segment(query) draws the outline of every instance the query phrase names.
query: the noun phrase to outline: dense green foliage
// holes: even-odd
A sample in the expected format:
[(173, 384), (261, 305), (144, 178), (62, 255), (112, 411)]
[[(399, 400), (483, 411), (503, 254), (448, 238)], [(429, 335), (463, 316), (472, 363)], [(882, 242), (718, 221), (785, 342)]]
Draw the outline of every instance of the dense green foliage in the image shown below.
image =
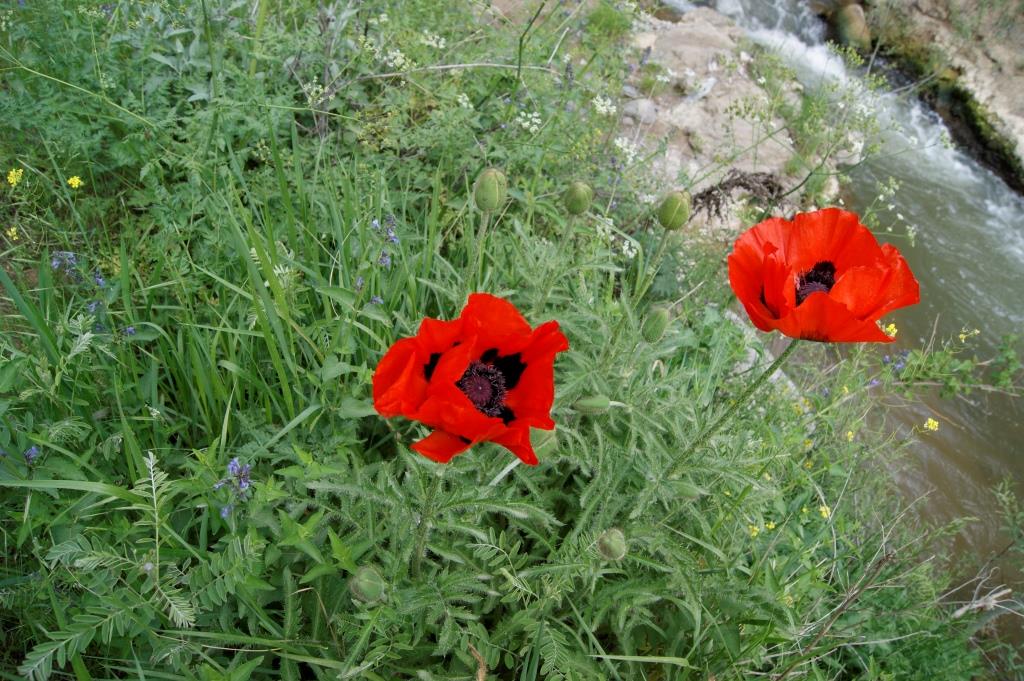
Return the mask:
[[(1, 162), (24, 176), (0, 189), (0, 329), (0, 676), (205, 679), (284, 678), (469, 679), (484, 665), (494, 679), (968, 678), (981, 668), (972, 614), (954, 619), (941, 600), (948, 580), (923, 556), (933, 533), (903, 526), (896, 494), (874, 458), (898, 448), (867, 426), (868, 351), (801, 347), (792, 387), (772, 382), (722, 431), (699, 449), (691, 444), (762, 369), (763, 347), (731, 320), (721, 241), (661, 229), (642, 194), (662, 191), (636, 162), (616, 158), (614, 121), (591, 112), (595, 95), (614, 96), (627, 72), (620, 41), (631, 17), (611, 3), (560, 3), (554, 12), (509, 19), (471, 3), (125, 2), (78, 6), (47, 0), (7, 9), (0, 41)], [(572, 344), (556, 365), (558, 431), (537, 438), (540, 467), (522, 467), (501, 447), (481, 445), (442, 467), (408, 451), (423, 427), (376, 417), (370, 399), (371, 372), (385, 349), (426, 317), (453, 318), (474, 289), (508, 297), (535, 323), (557, 318)], [(469, 196), (478, 171), (500, 166), (508, 177), (508, 200), (485, 230)], [(589, 212), (570, 218), (561, 201), (577, 178), (594, 188)], [(610, 397), (610, 408), (585, 414), (571, 405), (598, 394)]]

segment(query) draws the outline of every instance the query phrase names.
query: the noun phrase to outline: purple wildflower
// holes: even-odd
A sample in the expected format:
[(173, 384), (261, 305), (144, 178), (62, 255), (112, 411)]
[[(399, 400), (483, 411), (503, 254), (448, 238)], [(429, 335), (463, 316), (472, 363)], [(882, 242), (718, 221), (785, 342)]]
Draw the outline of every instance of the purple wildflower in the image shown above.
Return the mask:
[(232, 506), (233, 505), (229, 504), (224, 506), (220, 509), (220, 517), (225, 520), (230, 514), (232, 510)]
[(123, 335), (128, 336), (132, 336), (136, 334), (136, 330), (134, 326), (126, 326), (122, 331)]
[(892, 359), (890, 355), (887, 354), (882, 357), (883, 364), (887, 365), (891, 363)]
[(398, 245), (400, 242), (399, 238), (392, 226), (388, 226), (386, 230), (386, 240), (390, 243)]
[(380, 223), (378, 219), (374, 218), (371, 222), (371, 228), (375, 231), (380, 231), (381, 227)]
[(392, 263), (391, 256), (386, 250), (382, 250), (380, 256), (378, 260), (378, 264), (388, 269), (389, 269)]
[(360, 275), (356, 277), (355, 284), (355, 290), (357, 293), (362, 291), (363, 287), (364, 287), (365, 281), (364, 277)]
[(77, 264), (77, 257), (75, 253), (67, 251), (55, 251), (51, 258), (51, 268), (55, 270), (59, 269), (63, 269), (66, 273), (70, 273)]
[(239, 498), (244, 498), (246, 492), (251, 485), (251, 481), (250, 476), (251, 468), (250, 464), (242, 464), (237, 457), (233, 457), (229, 462), (227, 466), (227, 477), (216, 482), (213, 487), (214, 491), (226, 486), (230, 485)]
[(872, 380), (868, 383), (869, 387), (874, 387), (880, 384), (880, 383), (879, 379), (875, 378), (877, 379), (870, 379)]
[(228, 465), (228, 472), (230, 476), (234, 478), (234, 482), (239, 491), (243, 492), (248, 489), (251, 483), (250, 476), (251, 466), (248, 464), (240, 464), (238, 457), (233, 457)]
[(40, 453), (38, 446), (33, 445), (24, 451), (23, 455), (26, 461), (31, 466), (38, 457)]
[(100, 305), (100, 301), (92, 301), (86, 305), (87, 311), (91, 314), (95, 314)]
[(372, 305), (378, 305), (383, 304), (383, 300), (379, 295), (376, 295), (372, 296), (369, 302)]
[(102, 288), (106, 287), (106, 283), (105, 279), (98, 270), (94, 272), (93, 277), (95, 283), (97, 287)]

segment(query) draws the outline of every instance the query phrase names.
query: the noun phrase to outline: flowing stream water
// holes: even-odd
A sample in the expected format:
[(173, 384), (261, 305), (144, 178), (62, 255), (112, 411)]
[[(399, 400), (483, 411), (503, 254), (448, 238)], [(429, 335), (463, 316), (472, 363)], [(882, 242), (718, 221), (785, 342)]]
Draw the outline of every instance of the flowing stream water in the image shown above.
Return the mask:
[[(852, 170), (845, 195), (847, 207), (860, 212), (877, 200), (879, 182), (895, 177), (901, 188), (882, 204), (882, 219), (915, 226), (918, 232), (914, 245), (898, 237), (906, 228), (879, 236), (899, 246), (921, 284), (921, 304), (890, 315), (901, 331), (894, 349), (920, 347), (932, 339), (957, 338), (962, 329), (980, 329), (980, 335), (967, 341), (983, 356), (992, 356), (1004, 334), (1024, 332), (1024, 199), (966, 153), (940, 143), (946, 129), (938, 116), (920, 103), (913, 94), (890, 92), (872, 100), (883, 129), (882, 150)], [(910, 465), (900, 469), (898, 482), (910, 500), (926, 495), (920, 506), (925, 517), (940, 522), (960, 517), (974, 518), (957, 537), (955, 550), (984, 557), (1001, 552), (1009, 540), (1002, 534), (993, 489), (1002, 480), (1011, 480), (1017, 494), (1024, 498), (1024, 400), (997, 393), (975, 392), (965, 398), (943, 399), (933, 396), (889, 410), (890, 422), (906, 435), (932, 417), (941, 423), (938, 432), (920, 432), (912, 448)], [(669, 3), (684, 11), (697, 4), (710, 6), (735, 20), (753, 41), (779, 53), (808, 89), (836, 82), (859, 88), (861, 74), (849, 68), (825, 46), (826, 26), (802, 0), (714, 0), (692, 3), (677, 0)], [(1004, 571), (996, 579), (1011, 580), (1016, 569), (1004, 560)]]

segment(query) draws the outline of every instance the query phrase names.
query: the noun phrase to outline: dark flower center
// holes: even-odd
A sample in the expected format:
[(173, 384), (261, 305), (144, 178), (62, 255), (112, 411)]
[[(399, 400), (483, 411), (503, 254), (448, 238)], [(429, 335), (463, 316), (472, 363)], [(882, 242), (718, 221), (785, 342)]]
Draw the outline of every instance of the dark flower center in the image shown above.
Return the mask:
[(809, 270), (800, 275), (796, 287), (796, 304), (800, 305), (810, 294), (817, 292), (829, 292), (835, 284), (835, 265), (829, 261), (820, 261)]
[(456, 385), (469, 399), (480, 412), (493, 417), (501, 416), (505, 408), (503, 404), (507, 391), (505, 377), (502, 371), (495, 366), (477, 361), (470, 364)]

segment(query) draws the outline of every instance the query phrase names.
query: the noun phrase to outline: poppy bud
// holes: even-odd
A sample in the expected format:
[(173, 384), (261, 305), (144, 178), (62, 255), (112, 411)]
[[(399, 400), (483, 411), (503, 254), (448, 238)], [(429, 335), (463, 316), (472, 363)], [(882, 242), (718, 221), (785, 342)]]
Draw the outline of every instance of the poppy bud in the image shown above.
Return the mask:
[(573, 405), (573, 409), (579, 413), (589, 415), (598, 415), (607, 412), (610, 407), (610, 401), (608, 397), (604, 395), (600, 394), (586, 397), (580, 399)]
[(386, 584), (377, 570), (371, 566), (362, 566), (349, 580), (349, 588), (353, 596), (358, 600), (368, 603), (376, 602), (383, 597)]
[(605, 559), (611, 561), (618, 561), (625, 557), (627, 550), (626, 540), (622, 531), (617, 528), (611, 528), (602, 533), (597, 540), (597, 548), (600, 555)]
[(583, 214), (589, 209), (593, 196), (593, 191), (591, 187), (585, 183), (579, 181), (575, 181), (569, 186), (564, 195), (563, 199), (565, 207), (568, 213), (573, 216), (577, 216)]
[(690, 196), (686, 191), (677, 190), (669, 193), (663, 200), (658, 211), (658, 221), (665, 230), (676, 230), (685, 224), (690, 217), (691, 201)]
[(644, 340), (650, 344), (654, 344), (660, 341), (663, 337), (671, 320), (670, 314), (667, 308), (656, 306), (651, 308), (641, 327), (641, 334)]
[(499, 169), (489, 168), (480, 173), (474, 185), (474, 200), (479, 210), (486, 213), (495, 211), (503, 204), (507, 191), (507, 178)]

